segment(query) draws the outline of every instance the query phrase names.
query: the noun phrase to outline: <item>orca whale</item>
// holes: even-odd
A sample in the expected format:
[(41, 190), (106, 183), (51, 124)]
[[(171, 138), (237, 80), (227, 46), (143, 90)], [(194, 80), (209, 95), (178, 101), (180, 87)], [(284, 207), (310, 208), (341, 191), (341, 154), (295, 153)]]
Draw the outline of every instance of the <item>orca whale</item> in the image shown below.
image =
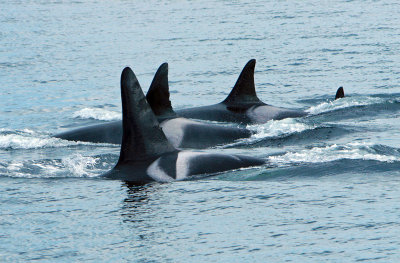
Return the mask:
[[(238, 139), (251, 137), (252, 132), (246, 129), (237, 127), (219, 125), (195, 121), (180, 117), (176, 114), (171, 106), (168, 79), (168, 64), (164, 63), (158, 69), (147, 93), (146, 98), (157, 118), (164, 133), (173, 146), (179, 148), (191, 148), (200, 149), (233, 142)], [(67, 140), (92, 142), (99, 143), (106, 143), (121, 144), (122, 132), (122, 121), (114, 121), (106, 123), (79, 128), (55, 135), (55, 137)]]
[(166, 182), (185, 179), (195, 175), (207, 175), (225, 171), (247, 167), (258, 166), (265, 164), (264, 160), (256, 158), (237, 155), (229, 155), (217, 153), (211, 153), (191, 151), (182, 151), (178, 150), (168, 141), (144, 95), (139, 83), (131, 68), (126, 67), (121, 74), (121, 93), (123, 118), (122, 141), (119, 159), (117, 163), (113, 169), (103, 175), (104, 177), (112, 179), (118, 179), (137, 184), (142, 184), (154, 181), (162, 182)]
[(300, 110), (294, 110), (272, 106), (261, 101), (256, 95), (254, 79), (254, 72), (256, 61), (255, 59), (251, 59), (245, 66), (231, 92), (225, 100), (217, 104), (206, 106), (176, 110), (177, 114), (183, 117), (196, 119), (225, 122), (232, 122), (244, 124), (259, 124), (268, 122), (270, 120), (279, 120), (287, 118), (293, 118), (305, 116), (307, 113)]

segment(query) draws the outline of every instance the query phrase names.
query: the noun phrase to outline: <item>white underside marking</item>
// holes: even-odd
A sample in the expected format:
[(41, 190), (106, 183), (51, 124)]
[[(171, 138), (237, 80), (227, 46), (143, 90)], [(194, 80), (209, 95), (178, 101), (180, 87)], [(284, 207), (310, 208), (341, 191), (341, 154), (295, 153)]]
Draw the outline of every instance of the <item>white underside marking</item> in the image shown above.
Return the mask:
[(275, 118), (282, 110), (278, 108), (272, 106), (268, 106), (264, 105), (266, 106), (253, 106), (246, 111), (246, 115), (252, 120), (256, 122), (265, 122)]
[(149, 166), (146, 171), (148, 175), (156, 181), (161, 182), (170, 182), (174, 180), (172, 177), (171, 177), (166, 173), (164, 171), (160, 166), (159, 164), (161, 157), (160, 157)]
[[(180, 151), (178, 154), (176, 165), (176, 180), (182, 180), (194, 174), (191, 174), (190, 165), (192, 159), (201, 156), (205, 156), (210, 155), (210, 153), (204, 152)], [(233, 155), (229, 155), (230, 158), (240, 161), (240, 157)], [(219, 155), (224, 156), (226, 155), (222, 154), (214, 153), (215, 154), (211, 154), (215, 157)], [(209, 157), (209, 158), (213, 158), (214, 157)]]
[(190, 124), (199, 124), (198, 122), (192, 121), (185, 118), (177, 118), (173, 119), (164, 121), (160, 124), (160, 126), (165, 134), (170, 143), (175, 147), (179, 148), (183, 140), (185, 127)]
[(176, 165), (176, 179), (178, 180), (182, 180), (186, 178), (190, 175), (190, 161), (194, 158), (200, 155), (207, 155), (207, 153), (201, 152), (182, 151), (178, 153), (178, 155)]
[[(227, 157), (225, 156), (227, 155), (214, 153), (212, 154), (205, 152), (181, 151), (178, 154), (176, 162), (176, 177), (175, 175), (176, 180), (183, 180), (192, 175), (191, 172), (190, 165), (193, 159), (197, 157), (202, 156), (213, 155), (207, 158), (214, 158), (218, 159), (218, 155)], [(156, 181), (161, 182), (169, 182), (174, 181), (173, 177), (169, 176), (160, 166), (160, 159), (163, 157), (160, 157), (150, 165), (147, 169), (147, 174)], [(230, 158), (240, 161), (240, 157), (233, 155), (229, 155)]]

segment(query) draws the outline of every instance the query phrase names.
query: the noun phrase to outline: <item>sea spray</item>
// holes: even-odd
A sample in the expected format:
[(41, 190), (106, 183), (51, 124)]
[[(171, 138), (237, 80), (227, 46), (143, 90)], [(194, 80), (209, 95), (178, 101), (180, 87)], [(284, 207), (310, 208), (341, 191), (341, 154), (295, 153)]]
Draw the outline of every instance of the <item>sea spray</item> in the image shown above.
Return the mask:
[(84, 108), (74, 113), (73, 116), (75, 118), (88, 119), (92, 119), (106, 121), (121, 120), (122, 118), (121, 112), (116, 112), (104, 109), (98, 108)]

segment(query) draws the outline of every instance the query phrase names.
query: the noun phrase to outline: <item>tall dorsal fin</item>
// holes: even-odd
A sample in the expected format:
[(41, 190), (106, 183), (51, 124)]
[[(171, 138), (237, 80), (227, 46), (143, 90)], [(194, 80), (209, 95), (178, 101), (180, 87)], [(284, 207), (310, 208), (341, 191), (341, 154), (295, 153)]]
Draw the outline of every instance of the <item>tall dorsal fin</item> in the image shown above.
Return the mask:
[(342, 98), (346, 95), (344, 95), (344, 91), (343, 87), (339, 87), (336, 94), (335, 99), (336, 100), (340, 98)]
[(251, 59), (245, 66), (242, 71), (236, 83), (231, 92), (228, 96), (222, 103), (229, 104), (236, 104), (257, 103), (262, 103), (259, 99), (256, 94), (255, 88), (254, 77), (254, 72), (256, 61), (255, 59)]
[(174, 112), (169, 99), (170, 98), (168, 78), (168, 63), (163, 63), (158, 69), (154, 77), (146, 96), (146, 98), (153, 111), (156, 116), (166, 116), (170, 117), (172, 116), (176, 116), (176, 113)]
[(131, 161), (145, 160), (154, 157), (158, 156), (164, 153), (176, 151), (176, 149), (169, 143), (160, 127), (158, 122), (144, 95), (139, 83), (133, 71), (127, 66), (123, 71), (121, 77), (121, 91), (123, 122), (123, 132), (121, 149), (118, 164)]

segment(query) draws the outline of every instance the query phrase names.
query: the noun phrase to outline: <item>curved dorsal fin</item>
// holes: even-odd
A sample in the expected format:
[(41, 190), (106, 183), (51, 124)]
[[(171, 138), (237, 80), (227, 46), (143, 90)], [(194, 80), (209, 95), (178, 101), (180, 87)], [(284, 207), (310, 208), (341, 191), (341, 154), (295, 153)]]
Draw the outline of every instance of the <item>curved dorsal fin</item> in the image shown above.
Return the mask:
[(346, 95), (344, 95), (344, 91), (343, 87), (339, 87), (336, 94), (335, 99), (336, 100), (340, 98), (342, 98)]
[(160, 127), (158, 122), (147, 101), (136, 77), (132, 70), (127, 66), (123, 71), (121, 77), (121, 91), (123, 122), (123, 131), (122, 142), (119, 160), (117, 165), (125, 162), (143, 160), (158, 156), (164, 153), (176, 151), (176, 149), (169, 143)]
[(173, 110), (171, 103), (169, 99), (170, 95), (169, 91), (168, 74), (168, 63), (163, 63), (158, 69), (154, 77), (146, 96), (146, 98), (155, 115), (158, 116), (174, 116), (177, 114)]
[(254, 77), (254, 72), (256, 61), (255, 59), (251, 59), (245, 66), (242, 71), (236, 83), (231, 92), (228, 96), (222, 103), (230, 104), (261, 103), (259, 99), (256, 94), (255, 88)]

